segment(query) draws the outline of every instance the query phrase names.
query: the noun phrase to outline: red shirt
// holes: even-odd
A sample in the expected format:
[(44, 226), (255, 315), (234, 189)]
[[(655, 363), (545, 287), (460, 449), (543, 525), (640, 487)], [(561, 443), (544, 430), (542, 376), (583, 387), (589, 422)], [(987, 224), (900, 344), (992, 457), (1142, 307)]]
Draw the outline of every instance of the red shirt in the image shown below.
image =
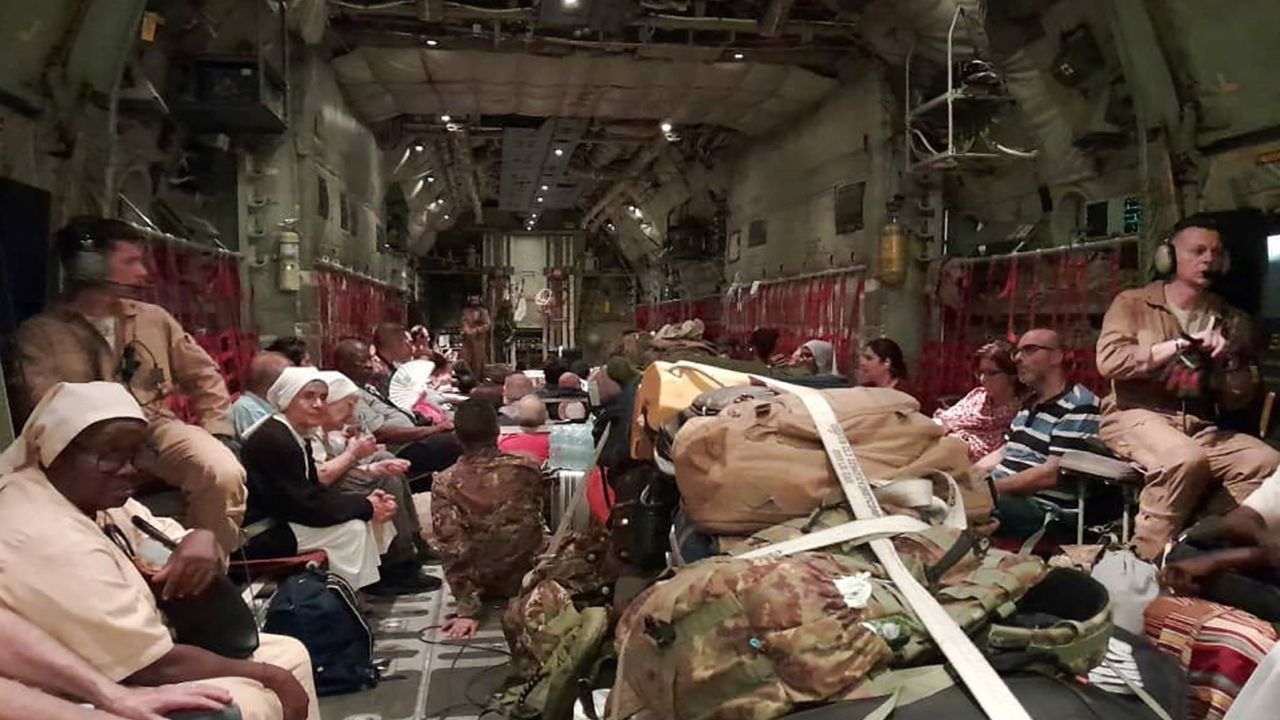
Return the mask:
[(550, 450), (550, 434), (543, 432), (520, 432), (500, 436), (498, 446), (501, 451), (507, 453), (526, 456), (540, 463), (545, 463), (549, 460)]

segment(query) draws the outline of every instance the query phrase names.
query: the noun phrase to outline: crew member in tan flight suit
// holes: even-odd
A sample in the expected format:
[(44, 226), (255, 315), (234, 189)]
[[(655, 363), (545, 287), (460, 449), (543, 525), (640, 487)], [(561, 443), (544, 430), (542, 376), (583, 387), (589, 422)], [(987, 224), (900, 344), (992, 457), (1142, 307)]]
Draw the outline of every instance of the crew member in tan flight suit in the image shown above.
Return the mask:
[[(118, 381), (125, 385), (147, 414), (149, 424), (146, 453), (136, 461), (139, 469), (179, 488), (185, 495), (185, 526), (211, 530), (226, 553), (240, 545), (239, 527), (246, 508), (245, 471), (232, 451), (218, 438), (233, 439), (228, 389), (214, 361), (164, 308), (134, 299), (150, 278), (144, 259), (144, 235), (131, 224), (112, 219), (77, 218), (57, 233), (57, 248), (66, 274), (66, 292), (56, 308), (25, 321), (17, 333), (17, 353), (23, 389), (21, 402), (28, 411), (58, 382)], [(188, 425), (175, 417), (165, 402), (176, 387), (187, 396), (200, 425)]]
[(1187, 388), (1187, 371), (1179, 355), (1194, 352), (1220, 370), (1229, 359), (1247, 363), (1251, 338), (1246, 317), (1209, 290), (1212, 279), (1223, 271), (1225, 255), (1220, 232), (1211, 219), (1195, 215), (1178, 223), (1157, 256), (1157, 269), (1170, 277), (1117, 295), (1104, 319), (1097, 346), (1097, 365), (1102, 376), (1111, 382), (1112, 391), (1103, 402), (1099, 437), (1122, 457), (1143, 466), (1146, 473), (1134, 538), (1139, 554), (1151, 560), (1178, 534), (1219, 484), (1230, 497), (1218, 495), (1206, 510), (1224, 512), (1245, 499), (1280, 463), (1280, 454), (1256, 438), (1217, 427), (1216, 401), (1206, 387)]

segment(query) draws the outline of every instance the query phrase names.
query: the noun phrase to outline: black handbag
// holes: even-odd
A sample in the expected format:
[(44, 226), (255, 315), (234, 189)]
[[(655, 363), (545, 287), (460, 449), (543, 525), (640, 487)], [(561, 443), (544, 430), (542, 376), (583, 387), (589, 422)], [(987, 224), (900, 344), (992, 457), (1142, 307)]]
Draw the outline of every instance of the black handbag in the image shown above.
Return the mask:
[[(185, 598), (157, 599), (158, 607), (169, 623), (178, 643), (195, 646), (225, 657), (236, 659), (248, 659), (258, 649), (260, 641), (256, 619), (235, 585), (224, 575), (218, 575), (202, 594)], [(135, 516), (130, 519), (137, 528), (172, 551), (178, 546), (165, 534), (142, 518)], [(137, 557), (123, 532), (113, 525), (107, 525), (107, 535), (131, 557)]]

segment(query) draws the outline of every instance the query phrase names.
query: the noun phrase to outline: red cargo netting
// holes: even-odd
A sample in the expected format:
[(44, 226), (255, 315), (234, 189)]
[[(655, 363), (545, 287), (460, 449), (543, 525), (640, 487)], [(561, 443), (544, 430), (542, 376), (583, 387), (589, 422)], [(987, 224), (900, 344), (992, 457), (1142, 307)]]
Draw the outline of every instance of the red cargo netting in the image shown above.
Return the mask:
[(746, 343), (756, 328), (775, 328), (780, 332), (776, 353), (790, 353), (806, 341), (815, 339), (829, 341), (834, 345), (837, 371), (850, 377), (855, 369), (861, 323), (861, 311), (864, 288), (864, 274), (862, 268), (850, 268), (809, 275), (762, 282), (733, 289), (723, 301), (722, 323), (726, 336)]
[(948, 261), (941, 269), (927, 307), (930, 314), (927, 339), (922, 349), (913, 385), (925, 411), (931, 411), (942, 400), (966, 394), (975, 384), (973, 354), (980, 346), (997, 338), (1015, 342), (1018, 335), (1038, 326), (1056, 330), (1061, 337), (1071, 380), (1080, 382), (1101, 395), (1106, 390), (1095, 366), (1095, 347), (1101, 320), (1115, 295), (1139, 281), (1136, 240), (1122, 240), (1066, 250)]
[(407, 304), (402, 292), (388, 285), (367, 279), (345, 271), (329, 268), (320, 268), (315, 271), (320, 308), (321, 352), (326, 366), (330, 366), (333, 350), (342, 339), (357, 338), (370, 341), (377, 325), (384, 322), (406, 323), (407, 317)]
[[(244, 320), (242, 310), (244, 300), (239, 271), (239, 258), (233, 254), (184, 245), (156, 242), (149, 247), (148, 260), (153, 280), (143, 299), (161, 306), (171, 313), (216, 362), (233, 396), (241, 390), (246, 379), (248, 363), (258, 346), (257, 336)], [(174, 396), (170, 403), (172, 409), (183, 419), (192, 420), (185, 397)]]

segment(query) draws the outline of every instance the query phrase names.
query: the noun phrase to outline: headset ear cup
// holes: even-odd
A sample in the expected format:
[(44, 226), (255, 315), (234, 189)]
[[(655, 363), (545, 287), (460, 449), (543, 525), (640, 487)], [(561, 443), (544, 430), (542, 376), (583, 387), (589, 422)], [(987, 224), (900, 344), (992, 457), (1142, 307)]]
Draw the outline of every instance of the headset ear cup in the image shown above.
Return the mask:
[(81, 250), (74, 255), (68, 269), (68, 274), (70, 278), (83, 282), (92, 283), (104, 282), (107, 275), (106, 258), (103, 253), (95, 250)]
[(1173, 275), (1176, 269), (1176, 255), (1172, 245), (1167, 239), (1160, 242), (1156, 248), (1152, 260), (1154, 270), (1159, 274), (1167, 276)]

